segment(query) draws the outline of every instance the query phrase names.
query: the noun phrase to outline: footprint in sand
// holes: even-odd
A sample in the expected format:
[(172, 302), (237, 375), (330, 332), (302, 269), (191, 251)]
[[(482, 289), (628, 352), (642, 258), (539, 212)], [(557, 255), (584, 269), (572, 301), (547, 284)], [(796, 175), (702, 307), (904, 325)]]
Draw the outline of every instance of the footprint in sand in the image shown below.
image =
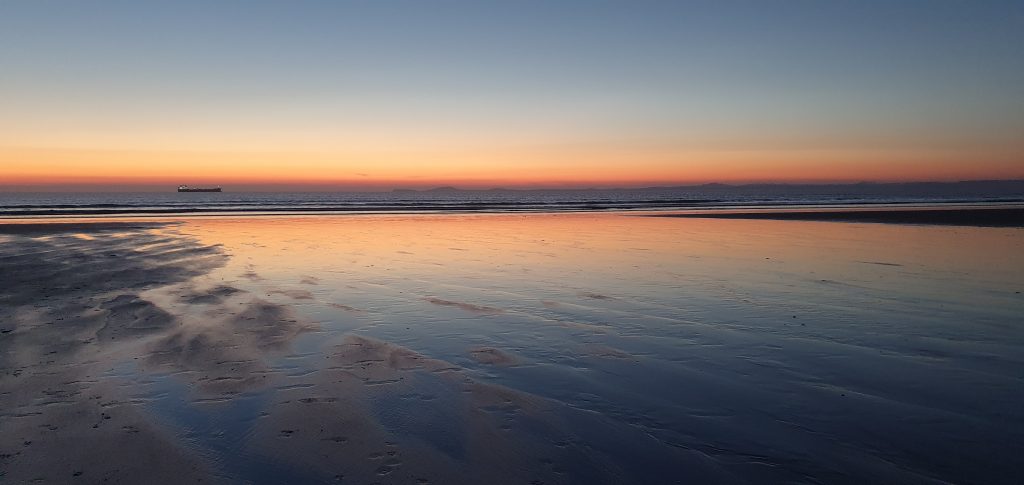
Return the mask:
[(398, 452), (394, 450), (390, 450), (385, 452), (373, 452), (367, 457), (372, 460), (377, 460), (384, 459), (383, 463), (374, 472), (382, 477), (391, 473), (401, 466), (402, 462), (398, 456)]

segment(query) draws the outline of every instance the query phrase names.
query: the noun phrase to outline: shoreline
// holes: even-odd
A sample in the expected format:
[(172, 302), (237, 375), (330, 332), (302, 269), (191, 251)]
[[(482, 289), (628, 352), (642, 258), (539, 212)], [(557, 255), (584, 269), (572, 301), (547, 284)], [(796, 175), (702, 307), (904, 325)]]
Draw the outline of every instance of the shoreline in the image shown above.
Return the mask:
[(874, 209), (870, 210), (858, 209), (837, 210), (833, 209), (805, 210), (796, 209), (788, 210), (771, 210), (686, 213), (645, 214), (650, 217), (770, 220), (869, 223), (939, 225), (984, 227), (1024, 227), (1024, 207), (1012, 206), (998, 207), (949, 207), (904, 209), (898, 208)]
[(532, 214), (625, 213), (672, 213), (682, 211), (708, 212), (731, 211), (772, 211), (785, 212), (802, 210), (833, 211), (863, 210), (867, 211), (926, 210), (941, 208), (971, 209), (978, 208), (1024, 208), (1024, 201), (1018, 199), (984, 201), (970, 200), (922, 201), (798, 202), (731, 202), (703, 200), (587, 201), (512, 203), (499, 202), (370, 204), (332, 205), (304, 205), (286, 206), (270, 203), (264, 205), (219, 207), (215, 206), (121, 206), (117, 207), (61, 206), (44, 207), (30, 206), (0, 206), (0, 222), (13, 219), (153, 218), (238, 216), (353, 215)]
[(594, 215), (714, 219), (734, 219), (867, 223), (942, 225), (982, 227), (1024, 227), (1024, 204), (958, 203), (926, 204), (896, 203), (898, 204), (812, 205), (713, 207), (697, 209), (681, 209), (537, 210), (470, 210), (448, 211), (429, 210), (409, 211), (310, 211), (304, 210), (276, 211), (215, 211), (120, 214), (72, 214), (25, 216), (0, 216), (0, 234), (25, 234), (35, 232), (57, 232), (155, 228), (193, 220), (207, 220), (219, 218), (271, 218), (294, 217), (309, 218), (332, 217), (423, 217), (468, 216), (564, 216)]

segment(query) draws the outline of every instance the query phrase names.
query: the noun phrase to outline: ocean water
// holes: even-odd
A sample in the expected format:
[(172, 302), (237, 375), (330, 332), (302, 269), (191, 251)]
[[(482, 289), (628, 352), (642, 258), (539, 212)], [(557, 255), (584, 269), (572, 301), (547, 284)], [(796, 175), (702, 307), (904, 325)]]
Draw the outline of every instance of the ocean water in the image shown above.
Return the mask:
[(445, 190), (370, 192), (314, 192), (292, 193), (247, 192), (199, 193), (156, 192), (134, 193), (50, 193), (0, 192), (0, 217), (46, 217), (251, 213), (424, 213), (606, 211), (691, 209), (744, 206), (900, 204), (1012, 202), (1024, 201), (1024, 183), (998, 182), (978, 185), (946, 184), (877, 184), (814, 186), (735, 186), (713, 185), (671, 188), (592, 190)]

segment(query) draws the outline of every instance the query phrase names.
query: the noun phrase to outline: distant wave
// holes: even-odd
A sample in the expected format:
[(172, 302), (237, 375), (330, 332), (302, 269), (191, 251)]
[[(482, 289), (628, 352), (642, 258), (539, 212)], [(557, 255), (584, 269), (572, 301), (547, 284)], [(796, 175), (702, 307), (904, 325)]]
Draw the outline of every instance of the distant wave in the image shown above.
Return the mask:
[(185, 203), (145, 204), (26, 204), (0, 205), (0, 215), (12, 217), (26, 216), (102, 215), (220, 213), (320, 213), (324, 212), (389, 213), (432, 212), (537, 212), (590, 211), (681, 209), (713, 205), (722, 201), (714, 200), (648, 200), (644, 201), (517, 202), (491, 202), (477, 201), (451, 202), (424, 201), (383, 203), (357, 202), (333, 204), (311, 201), (295, 201), (283, 204), (278, 203), (234, 201), (226, 203), (189, 204)]
[(345, 193), (203, 193), (189, 194), (165, 193), (0, 193), (0, 217), (66, 217), (197, 214), (407, 213), (485, 213), (674, 210), (743, 207), (770, 207), (804, 205), (868, 205), (872, 204), (1024, 202), (1024, 196), (895, 197), (890, 195), (835, 193), (798, 194), (702, 192), (678, 189), (639, 190), (491, 191)]

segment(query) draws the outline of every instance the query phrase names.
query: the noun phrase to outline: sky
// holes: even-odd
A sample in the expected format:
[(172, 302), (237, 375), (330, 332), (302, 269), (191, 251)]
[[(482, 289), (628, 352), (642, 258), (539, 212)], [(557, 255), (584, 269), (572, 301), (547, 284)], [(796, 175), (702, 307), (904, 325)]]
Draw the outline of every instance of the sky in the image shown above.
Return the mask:
[(8, 0), (0, 2), (0, 187), (160, 188), (185, 183), (266, 189), (302, 187), (360, 189), (453, 185), (463, 187), (605, 187), (708, 183), (1024, 179), (1024, 1), (796, 1), (330, 1), (180, 0), (171, 2)]

